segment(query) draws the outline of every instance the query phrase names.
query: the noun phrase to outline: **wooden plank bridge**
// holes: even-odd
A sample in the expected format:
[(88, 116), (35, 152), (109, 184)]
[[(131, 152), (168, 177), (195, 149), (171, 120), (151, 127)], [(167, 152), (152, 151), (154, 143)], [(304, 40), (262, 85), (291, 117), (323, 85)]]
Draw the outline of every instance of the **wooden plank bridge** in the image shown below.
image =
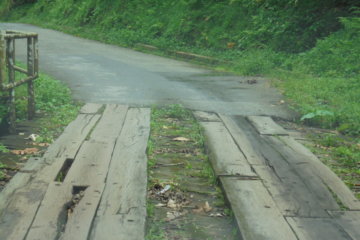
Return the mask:
[[(78, 117), (67, 127), (62, 135), (52, 144), (41, 158), (31, 158), (7, 185), (0, 195), (0, 239), (8, 240), (33, 239), (43, 240), (68, 239), (84, 240), (91, 239), (143, 240), (145, 235), (147, 180), (147, 158), (145, 153), (150, 130), (150, 108), (133, 108), (122, 105), (85, 104)], [(325, 166), (308, 150), (292, 138), (287, 132), (268, 117), (243, 117), (239, 116), (231, 117), (217, 114), (194, 111), (194, 114), (205, 130), (212, 165), (236, 218), (243, 239), (248, 240), (272, 239), (277, 240), (344, 239), (351, 240), (360, 239), (360, 203), (340, 179)]]

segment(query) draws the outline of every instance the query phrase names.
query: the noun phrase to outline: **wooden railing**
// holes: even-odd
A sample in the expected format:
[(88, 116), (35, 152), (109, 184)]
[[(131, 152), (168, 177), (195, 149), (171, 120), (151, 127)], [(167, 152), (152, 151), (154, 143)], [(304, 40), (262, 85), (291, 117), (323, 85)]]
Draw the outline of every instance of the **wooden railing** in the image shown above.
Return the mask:
[[(35, 115), (35, 104), (34, 81), (38, 76), (38, 68), (39, 64), (38, 51), (38, 34), (34, 33), (28, 33), (12, 31), (0, 31), (0, 87), (1, 91), (8, 91), (9, 97), (8, 103), (9, 105), (9, 131), (14, 132), (16, 127), (15, 90), (15, 88), (26, 83), (28, 87), (28, 118), (32, 120)], [(26, 69), (16, 66), (15, 61), (15, 41), (18, 39), (27, 39), (27, 54)], [(16, 71), (27, 75), (26, 77), (21, 79), (16, 79), (15, 74)]]

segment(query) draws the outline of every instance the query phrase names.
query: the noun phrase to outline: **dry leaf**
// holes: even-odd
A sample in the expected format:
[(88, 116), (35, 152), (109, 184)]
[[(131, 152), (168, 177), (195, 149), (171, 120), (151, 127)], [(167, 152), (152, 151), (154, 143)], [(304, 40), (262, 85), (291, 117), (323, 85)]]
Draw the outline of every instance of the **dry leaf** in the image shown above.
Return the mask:
[(175, 141), (179, 141), (183, 142), (190, 141), (190, 139), (183, 137), (179, 137), (172, 139)]
[(206, 201), (203, 207), (204, 211), (206, 212), (210, 212), (212, 209), (207, 201)]
[(200, 206), (196, 206), (198, 207), (192, 211), (197, 214), (198, 214), (210, 212), (212, 209), (207, 201), (203, 204), (205, 205)]
[(167, 204), (167, 207), (172, 208), (177, 208), (178, 206), (174, 200), (170, 199), (169, 200)]
[(168, 205), (161, 203), (159, 203), (154, 206), (156, 207), (164, 207)]
[(24, 155), (37, 153), (40, 150), (36, 148), (26, 148), (23, 150), (14, 150), (10, 151), (14, 154), (19, 155)]

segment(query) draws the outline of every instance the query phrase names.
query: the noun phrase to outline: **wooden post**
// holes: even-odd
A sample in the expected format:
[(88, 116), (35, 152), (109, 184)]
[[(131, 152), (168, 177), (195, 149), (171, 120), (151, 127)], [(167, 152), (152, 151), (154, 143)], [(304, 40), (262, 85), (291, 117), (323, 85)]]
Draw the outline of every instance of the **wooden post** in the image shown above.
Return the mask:
[(5, 81), (6, 77), (6, 50), (5, 39), (5, 32), (1, 31), (0, 32), (0, 91), (2, 87), (2, 85)]
[[(28, 76), (34, 76), (35, 74), (35, 54), (35, 41), (33, 37), (28, 37), (27, 40), (27, 62)], [(35, 100), (34, 85), (34, 81), (32, 80), (28, 82), (28, 119), (30, 120), (34, 118), (35, 112)]]
[[(8, 76), (9, 84), (11, 84), (15, 82), (15, 68), (14, 70), (15, 62), (15, 39), (7, 39), (6, 42), (6, 48), (7, 62)], [(9, 91), (9, 132), (14, 133), (16, 129), (16, 119), (15, 98), (15, 88), (11, 88)]]

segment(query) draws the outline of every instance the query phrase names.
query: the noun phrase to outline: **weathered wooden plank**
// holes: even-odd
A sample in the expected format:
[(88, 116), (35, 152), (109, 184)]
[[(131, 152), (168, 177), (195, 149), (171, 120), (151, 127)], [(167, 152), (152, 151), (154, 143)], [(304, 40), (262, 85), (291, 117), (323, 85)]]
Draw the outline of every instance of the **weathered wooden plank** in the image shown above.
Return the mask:
[(294, 159), (296, 154), (292, 151), (293, 154), (285, 154), (283, 150), (285, 145), (282, 141), (280, 146), (268, 140), (273, 136), (259, 135), (253, 127), (248, 128), (249, 124), (243, 117), (236, 117), (236, 122), (246, 134), (246, 137), (253, 147), (256, 154), (265, 160), (265, 165), (252, 165), (256, 172), (269, 190), (284, 215), (312, 217), (323, 217), (327, 216), (326, 209), (336, 210), (340, 208), (327, 188), (307, 164), (303, 164), (302, 160)]
[(74, 209), (73, 213), (68, 217), (64, 232), (59, 239), (66, 240), (87, 240), (90, 233), (91, 228), (94, 216), (95, 218), (96, 211), (100, 201), (102, 193), (104, 189), (104, 184), (100, 184), (98, 185), (93, 185), (88, 187), (85, 191), (83, 197), (78, 204)]
[(296, 239), (296, 237), (278, 209), (277, 208), (273, 200), (260, 180), (247, 180), (249, 181), (238, 180), (232, 177), (219, 177), (231, 206), (238, 224), (242, 236), (244, 240), (287, 240)]
[(51, 163), (55, 158), (59, 158), (61, 157), (74, 159), (78, 150), (81, 145), (83, 141), (88, 135), (97, 122), (100, 117), (100, 115), (79, 114), (77, 118), (66, 127), (62, 135), (51, 145), (44, 154), (43, 158), (45, 158), (47, 163)]
[(331, 215), (335, 220), (344, 230), (350, 236), (355, 240), (356, 239), (360, 239), (360, 211), (333, 211), (329, 212)]
[(107, 215), (98, 217), (94, 222), (97, 223), (97, 227), (95, 228), (91, 238), (89, 239), (96, 240), (104, 240), (102, 239), (111, 240), (144, 240), (145, 226), (146, 216), (139, 217), (139, 213), (135, 213), (131, 214)]
[(41, 202), (47, 190), (49, 183), (53, 181), (61, 168), (65, 159), (59, 158), (61, 159), (55, 159), (52, 164), (48, 165), (42, 160), (37, 164), (30, 163), (26, 168), (26, 172), (19, 172), (13, 179), (14, 183), (10, 183), (9, 188), (9, 192), (7, 195), (2, 207), (0, 219), (0, 239), (23, 239), (29, 228), (30, 227)]
[(37, 213), (34, 221), (27, 235), (26, 240), (55, 240), (60, 233), (64, 224), (65, 224), (67, 216), (67, 212), (66, 205), (71, 201), (72, 197), (72, 185), (61, 183), (50, 183), (50, 184), (42, 202)]
[(97, 142), (92, 140), (90, 141), (85, 141), (81, 147), (76, 157), (74, 162), (71, 167), (66, 176), (64, 182), (70, 183), (78, 185), (87, 186), (100, 183), (104, 183), (106, 178), (110, 161), (115, 144), (115, 140), (111, 143)]
[[(107, 178), (106, 186), (101, 201), (97, 214), (97, 220), (94, 226), (94, 233), (91, 239), (122, 239), (117, 236), (126, 236), (130, 228), (134, 230), (131, 235), (132, 239), (143, 239), (144, 235), (146, 213), (147, 173), (147, 158), (145, 153), (150, 130), (150, 109), (129, 109), (122, 132), (117, 141), (111, 161)], [(108, 219), (120, 219), (121, 220), (112, 222)], [(100, 233), (107, 233), (104, 236), (98, 235)], [(135, 226), (131, 221), (139, 223)], [(111, 230), (116, 228), (116, 232)]]
[[(283, 163), (282, 166), (273, 166), (259, 165), (253, 166), (255, 170), (263, 181), (283, 215), (288, 216), (320, 217), (326, 217), (327, 215), (326, 209), (331, 209), (335, 210), (340, 208), (339, 207), (336, 202), (328, 191), (321, 186), (316, 186), (317, 180), (314, 176), (309, 178), (307, 182), (304, 182), (302, 177), (298, 176), (300, 172), (308, 172), (310, 167), (305, 165), (300, 166), (296, 169), (291, 168), (287, 163)], [(308, 181), (311, 185), (306, 185)]]
[(101, 109), (103, 105), (102, 104), (94, 103), (87, 103), (83, 106), (82, 107), (79, 112), (81, 114), (97, 114), (100, 109)]
[(215, 113), (206, 112), (200, 111), (193, 111), (194, 117), (200, 122), (219, 122), (221, 121), (217, 114)]
[(271, 117), (261, 116), (248, 116), (247, 118), (261, 135), (288, 135), (287, 131), (273, 121)]
[(1, 191), (0, 196), (0, 215), (8, 203), (11, 199), (15, 191), (23, 187), (28, 183), (32, 176), (34, 172), (38, 170), (42, 167), (43, 159), (39, 158), (30, 158), (26, 163), (24, 167), (20, 169), (18, 173), (6, 184), (5, 188)]
[(287, 220), (296, 234), (299, 240), (329, 239), (340, 240), (355, 240), (350, 237), (342, 228), (337, 225), (334, 219), (328, 218), (308, 218), (288, 217)]
[(33, 181), (21, 189), (20, 189), (15, 192), (14, 195), (2, 213), (0, 217), (0, 239), (12, 240), (23, 239), (27, 233), (29, 228), (31, 225), (35, 215), (46, 191), (48, 184), (47, 182), (39, 181)]
[[(256, 164), (257, 165), (261, 165), (265, 164), (265, 160), (260, 156), (257, 154), (248, 138), (246, 134), (234, 121), (231, 117), (223, 115), (220, 115), (221, 120), (222, 120), (229, 132), (232, 136), (238, 146), (243, 154), (244, 154), (248, 162), (252, 165)], [(250, 127), (252, 126), (247, 126)]]
[(202, 122), (201, 124), (204, 128), (207, 139), (210, 155), (210, 159), (216, 175), (219, 176), (245, 176), (256, 177), (257, 175), (252, 171), (250, 166), (243, 154), (239, 149), (233, 140), (231, 136), (226, 128), (223, 123), (219, 122)]
[(337, 175), (333, 172), (324, 164), (308, 149), (303, 145), (290, 137), (282, 136), (279, 138), (288, 145), (294, 151), (299, 154), (299, 156), (307, 160), (312, 167), (317, 176), (319, 176), (322, 180), (337, 196), (345, 206), (352, 210), (360, 210), (360, 201), (355, 197), (351, 191)]
[(107, 104), (104, 112), (99, 122), (89, 138), (98, 141), (102, 141), (104, 142), (109, 141), (111, 142), (115, 140), (119, 135), (123, 126), (124, 120), (126, 116), (126, 114), (128, 110), (128, 106), (125, 105)]

